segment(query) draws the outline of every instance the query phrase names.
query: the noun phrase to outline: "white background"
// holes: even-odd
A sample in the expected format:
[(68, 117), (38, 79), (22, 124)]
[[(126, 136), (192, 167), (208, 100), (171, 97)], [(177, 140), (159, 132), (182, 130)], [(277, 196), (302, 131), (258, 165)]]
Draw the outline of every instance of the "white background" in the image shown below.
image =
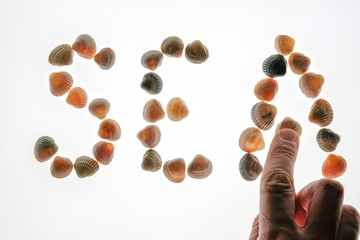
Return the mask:
[[(330, 128), (341, 135), (341, 141), (335, 153), (343, 156), (348, 162), (348, 170), (339, 180), (345, 187), (345, 202), (360, 209), (359, 170), (359, 72), (360, 60), (359, 3), (348, 1), (197, 1), (11, 1), (1, 0), (0, 5), (1, 55), (0, 62), (1, 76), (0, 99), (1, 104), (0, 145), (2, 151), (0, 173), (0, 239), (173, 239), (247, 239), (253, 219), (258, 212), (259, 180), (247, 182), (240, 177), (238, 165), (243, 153), (238, 146), (238, 138), (244, 129), (253, 125), (250, 116), (250, 108), (258, 101), (253, 94), (254, 85), (265, 76), (261, 69), (263, 59), (275, 53), (274, 40), (278, 34), (287, 34), (296, 39), (295, 50), (309, 56), (312, 61), (309, 71), (324, 74), (325, 82), (320, 97), (328, 100), (333, 107), (335, 116)], [(74, 87), (79, 86), (86, 90), (90, 101), (95, 98), (104, 97), (112, 103), (108, 117), (117, 120), (122, 129), (122, 136), (115, 144), (115, 157), (110, 165), (104, 166), (92, 177), (80, 180), (73, 171), (69, 177), (61, 180), (53, 178), (49, 171), (51, 161), (40, 163), (35, 160), (33, 153), (34, 144), (39, 136), (47, 135), (53, 137), (59, 147), (57, 155), (67, 157), (73, 161), (81, 155), (92, 156), (92, 147), (98, 141), (97, 130), (100, 122), (85, 109), (76, 109), (66, 103), (66, 96), (56, 98), (49, 92), (48, 76), (55, 71), (68, 71), (74, 78)], [(151, 173), (143, 171), (140, 166), (145, 149), (135, 136), (147, 124), (142, 117), (142, 109), (147, 100), (156, 97), (165, 108), (168, 101), (175, 96), (182, 97), (190, 109), (190, 116), (179, 123), (172, 122), (166, 117), (157, 124), (162, 132), (161, 142), (155, 149), (161, 154), (163, 161), (183, 157), (188, 164), (195, 155), (200, 153), (212, 160), (214, 168), (212, 175), (203, 181), (187, 177), (181, 184), (170, 183), (161, 172)], [(288, 75), (278, 79), (279, 91), (272, 103), (278, 108), (275, 126), (287, 115), (300, 122), (303, 128), (300, 150), (295, 169), (295, 182), (297, 191), (310, 182), (321, 178), (321, 164), (328, 154), (320, 150), (316, 143), (315, 136), (320, 127), (309, 122), (307, 118), (311, 105), (316, 100), (305, 98), (298, 86), (299, 76), (288, 70)], [(179, 36), (186, 44), (198, 39), (208, 47), (210, 54), (208, 61), (200, 65), (190, 63), (184, 57), (177, 59), (164, 58), (163, 63), (155, 72), (162, 77), (164, 84), (162, 92), (155, 96), (146, 93), (140, 86), (143, 75), (149, 71), (141, 66), (140, 57), (148, 50), (159, 49), (162, 40), (171, 35)], [(91, 60), (82, 59), (75, 53), (73, 65), (65, 67), (56, 67), (48, 64), (48, 56), (52, 49), (62, 43), (72, 44), (79, 34), (89, 33), (95, 40), (99, 50), (105, 46), (115, 49), (117, 59), (113, 68), (107, 71), (102, 70)], [(265, 131), (266, 149), (255, 154), (263, 165), (275, 128)]]

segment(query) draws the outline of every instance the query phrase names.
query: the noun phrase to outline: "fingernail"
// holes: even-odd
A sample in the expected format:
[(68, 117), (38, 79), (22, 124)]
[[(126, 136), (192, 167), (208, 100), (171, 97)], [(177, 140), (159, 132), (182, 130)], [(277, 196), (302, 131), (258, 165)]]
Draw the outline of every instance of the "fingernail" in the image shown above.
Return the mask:
[(281, 139), (292, 142), (297, 142), (298, 138), (297, 133), (294, 131), (290, 129), (282, 129), (281, 131), (280, 129), (280, 133), (279, 135)]

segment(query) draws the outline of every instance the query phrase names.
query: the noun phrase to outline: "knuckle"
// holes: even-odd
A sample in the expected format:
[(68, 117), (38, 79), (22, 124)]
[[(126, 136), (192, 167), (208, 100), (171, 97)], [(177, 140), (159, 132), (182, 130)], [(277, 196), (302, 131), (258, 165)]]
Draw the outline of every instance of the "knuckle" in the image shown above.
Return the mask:
[(283, 142), (280, 147), (275, 148), (271, 154), (272, 157), (282, 159), (292, 159), (297, 156), (297, 151), (296, 144), (292, 142)]
[(359, 230), (360, 224), (360, 215), (356, 208), (350, 205), (344, 205), (343, 208), (343, 213), (347, 214), (349, 219), (352, 220), (349, 222), (353, 223), (354, 227)]
[(339, 196), (343, 196), (344, 192), (344, 188), (342, 184), (339, 182), (334, 180), (328, 179), (321, 179), (319, 183), (320, 189), (325, 192), (329, 192)]
[(262, 183), (262, 189), (267, 192), (285, 194), (293, 194), (294, 192), (294, 185), (292, 180), (290, 176), (281, 170), (275, 170), (266, 176), (265, 176)]

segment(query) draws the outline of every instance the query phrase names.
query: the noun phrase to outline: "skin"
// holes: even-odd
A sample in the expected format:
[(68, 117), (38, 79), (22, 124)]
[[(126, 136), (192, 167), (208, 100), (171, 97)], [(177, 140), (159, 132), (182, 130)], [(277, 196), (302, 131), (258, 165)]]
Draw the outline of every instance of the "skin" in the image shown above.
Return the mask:
[(312, 182), (306, 186), (296, 194), (294, 186), (293, 174), (295, 161), (297, 156), (300, 141), (296, 132), (290, 129), (282, 129), (275, 136), (271, 144), (261, 180), (260, 189), (260, 211), (254, 220), (249, 240), (357, 240), (359, 235), (360, 221), (360, 216), (358, 211), (352, 206), (343, 204), (344, 188), (339, 182), (328, 179), (322, 179)]

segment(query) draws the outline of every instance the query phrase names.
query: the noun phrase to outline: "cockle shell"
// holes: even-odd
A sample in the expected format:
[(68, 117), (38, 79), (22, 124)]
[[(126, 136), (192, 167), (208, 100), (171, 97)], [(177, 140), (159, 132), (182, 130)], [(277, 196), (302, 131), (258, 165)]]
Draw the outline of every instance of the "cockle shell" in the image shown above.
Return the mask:
[(325, 80), (323, 76), (321, 74), (317, 74), (312, 72), (309, 72), (302, 75), (299, 80), (299, 86), (301, 90), (305, 95), (306, 96), (310, 98), (316, 98), (320, 93)]
[(185, 118), (189, 115), (189, 111), (185, 103), (181, 98), (177, 97), (175, 97), (170, 100), (167, 106), (167, 109), (166, 109), (169, 119), (173, 121), (180, 121)]
[(180, 158), (175, 159), (171, 160), (170, 160), (166, 162), (165, 163), (163, 166), (163, 172), (166, 178), (170, 181), (174, 183), (178, 183), (182, 182), (185, 178), (185, 173), (186, 167), (184, 159)]
[(275, 132), (277, 132), (281, 130), (281, 129), (288, 128), (294, 130), (297, 134), (300, 137), (302, 133), (302, 128), (300, 124), (300, 123), (289, 117), (286, 117), (282, 120), (283, 121), (278, 124)]
[(289, 55), (293, 50), (295, 45), (295, 41), (292, 37), (285, 35), (278, 35), (275, 40), (275, 47), (278, 53), (282, 54), (283, 55)]
[(156, 50), (150, 50), (142, 55), (141, 62), (142, 66), (147, 69), (149, 69), (153, 71), (158, 67), (161, 65), (163, 59), (163, 55), (160, 51)]
[(87, 95), (84, 89), (83, 89), (79, 87), (76, 87), (71, 89), (67, 97), (66, 102), (76, 108), (83, 108), (86, 106), (87, 102)]
[(326, 100), (322, 99), (318, 99), (312, 106), (309, 115), (309, 121), (314, 123), (322, 127), (328, 126), (332, 122), (334, 114), (331, 105)]
[(70, 159), (58, 156), (56, 156), (51, 164), (50, 169), (51, 175), (56, 178), (60, 178), (59, 179), (67, 177), (71, 173), (73, 168), (73, 164), (71, 160)]
[(51, 159), (54, 154), (58, 151), (58, 147), (53, 139), (54, 138), (52, 138), (48, 136), (43, 136), (39, 138), (38, 138), (34, 146), (34, 153), (35, 157), (39, 162), (43, 162), (48, 160)]
[(77, 158), (74, 164), (74, 168), (78, 177), (81, 178), (83, 178), (88, 177), (93, 175), (98, 171), (99, 167), (99, 165), (97, 161), (89, 157), (85, 156), (82, 156)]
[(102, 49), (94, 56), (94, 60), (95, 62), (101, 69), (106, 70), (110, 69), (114, 64), (115, 62), (116, 57), (115, 53), (113, 49), (107, 47)]
[(185, 51), (185, 55), (186, 59), (193, 63), (198, 64), (200, 64), (204, 62), (208, 59), (209, 55), (209, 52), (207, 48), (201, 41), (197, 40), (194, 41), (186, 46)]
[(73, 80), (72, 76), (68, 73), (63, 71), (59, 72), (55, 72), (50, 74), (49, 79), (49, 85), (51, 93), (55, 96), (61, 96), (67, 93), (71, 88), (73, 84)]
[(187, 172), (188, 176), (197, 179), (202, 179), (206, 178), (212, 173), (213, 167), (212, 162), (207, 158), (200, 154), (199, 154), (195, 156), (195, 157), (189, 164), (187, 168)]
[(273, 105), (269, 104), (265, 102), (258, 102), (252, 107), (251, 112), (251, 116), (252, 120), (257, 127), (262, 130), (267, 130), (271, 128), (273, 126), (274, 122), (277, 112), (277, 108)]
[(347, 168), (347, 163), (345, 159), (339, 155), (329, 154), (329, 155), (322, 165), (322, 173), (324, 177), (332, 179), (339, 177), (344, 174)]
[(71, 65), (73, 62), (73, 57), (74, 53), (73, 50), (70, 45), (66, 44), (62, 44), (53, 49), (48, 58), (49, 63), (55, 66), (60, 66)]
[(255, 85), (254, 89), (254, 93), (256, 97), (260, 100), (264, 101), (268, 101), (268, 102), (273, 100), (275, 96), (278, 91), (278, 84), (276, 80), (272, 78), (266, 78), (261, 80)]
[(98, 98), (96, 99), (95, 99), (90, 103), (88, 108), (90, 113), (94, 116), (100, 119), (104, 119), (109, 111), (110, 109), (110, 102), (103, 98)]
[(94, 57), (96, 53), (97, 48), (94, 40), (90, 35), (86, 34), (83, 34), (78, 36), (72, 46), (73, 50), (76, 51), (79, 56), (88, 59), (90, 59)]
[(114, 151), (115, 149), (113, 144), (109, 142), (101, 141), (100, 141), (96, 143), (93, 148), (93, 154), (95, 159), (100, 163), (104, 165), (108, 165), (112, 160), (114, 155)]
[(101, 138), (111, 141), (116, 141), (120, 139), (121, 134), (121, 130), (120, 126), (115, 120), (109, 119), (104, 119), (100, 124), (98, 131), (98, 136)]
[(252, 127), (245, 129), (241, 134), (239, 140), (239, 145), (242, 150), (249, 153), (261, 150), (265, 148), (265, 144), (264, 137), (262, 133), (259, 129), (254, 127)]
[(164, 118), (165, 114), (165, 113), (160, 102), (155, 99), (150, 99), (145, 105), (143, 111), (143, 117), (145, 121), (152, 123), (156, 122), (161, 119)]
[(311, 63), (311, 59), (301, 53), (300, 53), (295, 52), (290, 55), (288, 60), (290, 69), (296, 74), (300, 75), (306, 73)]
[(174, 57), (178, 58), (182, 56), (182, 53), (184, 48), (184, 44), (182, 40), (179, 37), (175, 36), (170, 36), (163, 41), (161, 45), (161, 51), (166, 55), (169, 57)]
[(161, 169), (162, 166), (162, 162), (161, 157), (158, 152), (152, 149), (148, 149), (143, 156), (143, 160), (141, 165), (142, 169), (146, 171), (155, 172)]
[(275, 77), (284, 76), (286, 73), (286, 68), (287, 64), (286, 60), (283, 55), (279, 54), (274, 54), (265, 59), (263, 63), (262, 68), (263, 72), (269, 77), (271, 78)]
[(161, 92), (163, 85), (162, 79), (161, 78), (158, 74), (151, 72), (148, 73), (143, 76), (143, 78), (141, 84), (141, 88), (145, 90), (147, 93), (152, 94), (157, 94)]
[(241, 159), (239, 163), (239, 168), (240, 174), (243, 179), (247, 181), (251, 181), (256, 180), (263, 170), (263, 168), (258, 159), (255, 155), (248, 153), (241, 158)]
[(155, 125), (148, 125), (150, 126), (146, 126), (145, 128), (138, 132), (137, 137), (143, 145), (145, 147), (149, 148), (153, 148), (159, 144), (161, 137), (161, 133), (159, 128)]
[(319, 146), (322, 150), (326, 152), (330, 152), (335, 151), (341, 139), (340, 135), (337, 134), (330, 129), (326, 128), (323, 128), (319, 130), (316, 136), (316, 139)]

